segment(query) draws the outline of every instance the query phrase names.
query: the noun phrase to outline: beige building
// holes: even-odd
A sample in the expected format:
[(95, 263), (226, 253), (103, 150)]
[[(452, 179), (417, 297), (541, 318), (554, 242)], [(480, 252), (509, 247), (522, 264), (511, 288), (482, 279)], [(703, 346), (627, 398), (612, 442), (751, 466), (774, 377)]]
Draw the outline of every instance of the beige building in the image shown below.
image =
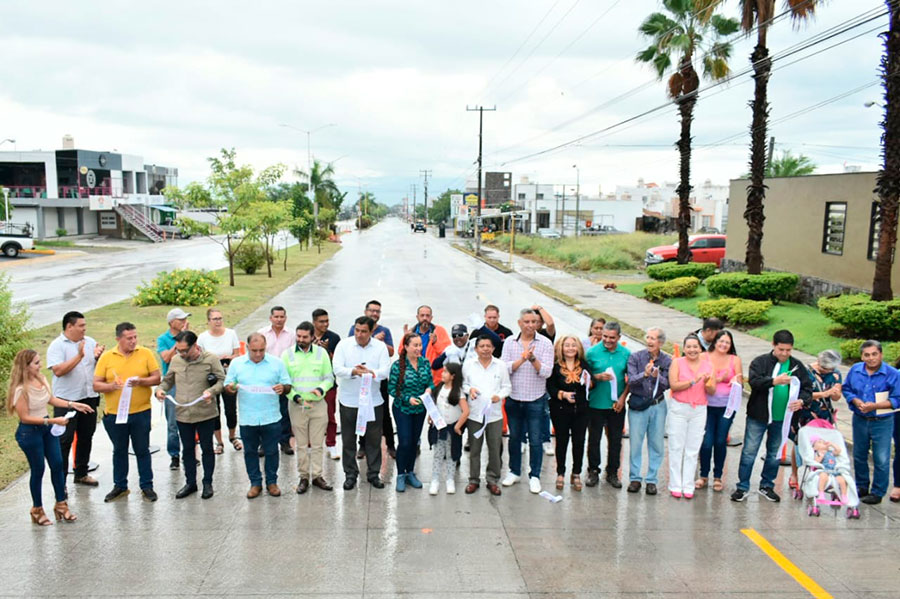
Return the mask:
[[(874, 274), (874, 260), (878, 246), (878, 224), (874, 223), (876, 172), (852, 173), (766, 179), (765, 219), (762, 251), (765, 269), (792, 272), (801, 275), (803, 295), (806, 300), (847, 290), (863, 290), (870, 293)], [(746, 204), (746, 178), (730, 181), (728, 240), (724, 268), (734, 270), (742, 267), (745, 257), (748, 226), (743, 216)], [(900, 295), (900, 265), (895, 261), (892, 276), (894, 293)]]

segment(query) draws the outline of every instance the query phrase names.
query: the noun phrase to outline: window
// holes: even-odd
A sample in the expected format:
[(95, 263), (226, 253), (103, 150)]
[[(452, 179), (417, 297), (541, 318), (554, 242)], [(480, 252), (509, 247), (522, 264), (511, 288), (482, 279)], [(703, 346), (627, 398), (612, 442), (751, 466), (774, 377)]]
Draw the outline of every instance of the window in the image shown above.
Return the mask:
[(691, 249), (704, 249), (709, 247), (709, 240), (706, 238), (701, 238), (696, 240), (690, 245)]
[(116, 228), (117, 224), (117, 221), (115, 213), (100, 213), (100, 227), (106, 229)]
[(822, 247), (822, 252), (827, 254), (838, 255), (843, 255), (844, 238), (847, 212), (847, 202), (826, 202), (825, 209), (825, 216)]
[(722, 248), (726, 247), (726, 239), (722, 238), (708, 238), (708, 247), (713, 248)]
[[(868, 260), (875, 261), (877, 257), (879, 247), (880, 225), (880, 220), (877, 219), (878, 213), (878, 202), (873, 202), (871, 206), (869, 238), (867, 248), (868, 251), (867, 256)], [(893, 263), (896, 251), (896, 247), (894, 253), (891, 258), (892, 263)]]
[(518, 193), (518, 198), (519, 200), (523, 200), (526, 199), (526, 194), (524, 193)]
[(544, 194), (543, 193), (540, 193), (536, 194), (536, 199), (541, 200), (545, 199), (544, 198)]

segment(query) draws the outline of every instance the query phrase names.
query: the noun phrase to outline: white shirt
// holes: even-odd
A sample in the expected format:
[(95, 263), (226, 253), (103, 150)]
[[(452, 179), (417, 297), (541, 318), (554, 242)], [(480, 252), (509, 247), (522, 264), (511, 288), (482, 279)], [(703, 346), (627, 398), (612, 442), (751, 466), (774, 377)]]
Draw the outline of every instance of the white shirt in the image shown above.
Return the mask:
[(435, 400), (436, 405), (448, 425), (452, 427), (458, 421), (462, 414), (462, 410), (458, 403), (455, 407), (449, 403), (450, 386), (443, 386), (440, 391)]
[[(84, 336), (84, 355), (80, 363), (62, 377), (58, 377), (54, 374), (52, 378), (52, 386), (54, 395), (60, 399), (75, 400), (97, 397), (98, 393), (93, 390), (93, 379), (96, 362), (94, 355), (96, 341), (88, 336)], [(51, 367), (65, 363), (77, 355), (79, 342), (74, 342), (68, 339), (63, 333), (50, 344), (47, 353), (47, 366)]]
[(383, 404), (383, 399), (375, 384), (389, 377), (391, 364), (386, 345), (378, 339), (372, 338), (365, 347), (359, 345), (353, 336), (342, 339), (337, 345), (332, 360), (333, 370), (338, 383), (338, 399), (341, 405), (353, 408), (358, 408), (361, 377), (352, 375), (352, 369), (356, 366), (362, 364), (376, 373), (372, 385), (372, 405), (377, 406)]
[(229, 356), (235, 353), (240, 347), (240, 342), (235, 331), (227, 327), (221, 336), (213, 336), (209, 331), (205, 331), (199, 334), (197, 342), (201, 349), (214, 354), (218, 357)]
[(512, 388), (506, 363), (500, 359), (493, 357), (487, 369), (482, 365), (479, 359), (466, 360), (463, 366), (463, 392), (469, 395), (471, 389), (475, 388), (478, 392), (476, 400), (469, 399), (470, 419), (476, 422), (482, 422), (482, 413), (485, 407), (485, 402), (490, 402), (493, 396), (499, 396), (501, 401), (492, 404), (492, 408), (488, 416), (488, 423), (495, 422), (502, 419), (502, 400), (510, 395)]

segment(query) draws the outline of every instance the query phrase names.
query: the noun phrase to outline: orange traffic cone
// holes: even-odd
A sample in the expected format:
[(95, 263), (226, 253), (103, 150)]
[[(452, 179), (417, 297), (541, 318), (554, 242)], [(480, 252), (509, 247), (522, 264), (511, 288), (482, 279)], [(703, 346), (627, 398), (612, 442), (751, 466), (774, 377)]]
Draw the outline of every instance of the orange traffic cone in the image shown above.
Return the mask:
[(680, 349), (679, 344), (675, 343), (674, 345), (673, 343), (673, 357), (676, 358), (680, 357)]

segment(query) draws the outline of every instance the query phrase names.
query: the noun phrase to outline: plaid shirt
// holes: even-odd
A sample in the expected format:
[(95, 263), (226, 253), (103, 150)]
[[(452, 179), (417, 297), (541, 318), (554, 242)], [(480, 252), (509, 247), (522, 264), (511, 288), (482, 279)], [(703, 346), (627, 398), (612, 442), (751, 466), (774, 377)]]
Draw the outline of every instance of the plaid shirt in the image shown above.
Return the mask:
[(505, 362), (509, 371), (512, 386), (511, 399), (528, 402), (538, 400), (546, 394), (546, 380), (551, 374), (554, 360), (552, 343), (544, 336), (536, 334), (532, 343), (534, 347), (534, 356), (540, 363), (540, 369), (537, 373), (531, 363), (524, 363), (514, 372), (511, 365), (519, 359), (526, 348), (520, 341), (521, 334), (504, 340), (501, 359)]

